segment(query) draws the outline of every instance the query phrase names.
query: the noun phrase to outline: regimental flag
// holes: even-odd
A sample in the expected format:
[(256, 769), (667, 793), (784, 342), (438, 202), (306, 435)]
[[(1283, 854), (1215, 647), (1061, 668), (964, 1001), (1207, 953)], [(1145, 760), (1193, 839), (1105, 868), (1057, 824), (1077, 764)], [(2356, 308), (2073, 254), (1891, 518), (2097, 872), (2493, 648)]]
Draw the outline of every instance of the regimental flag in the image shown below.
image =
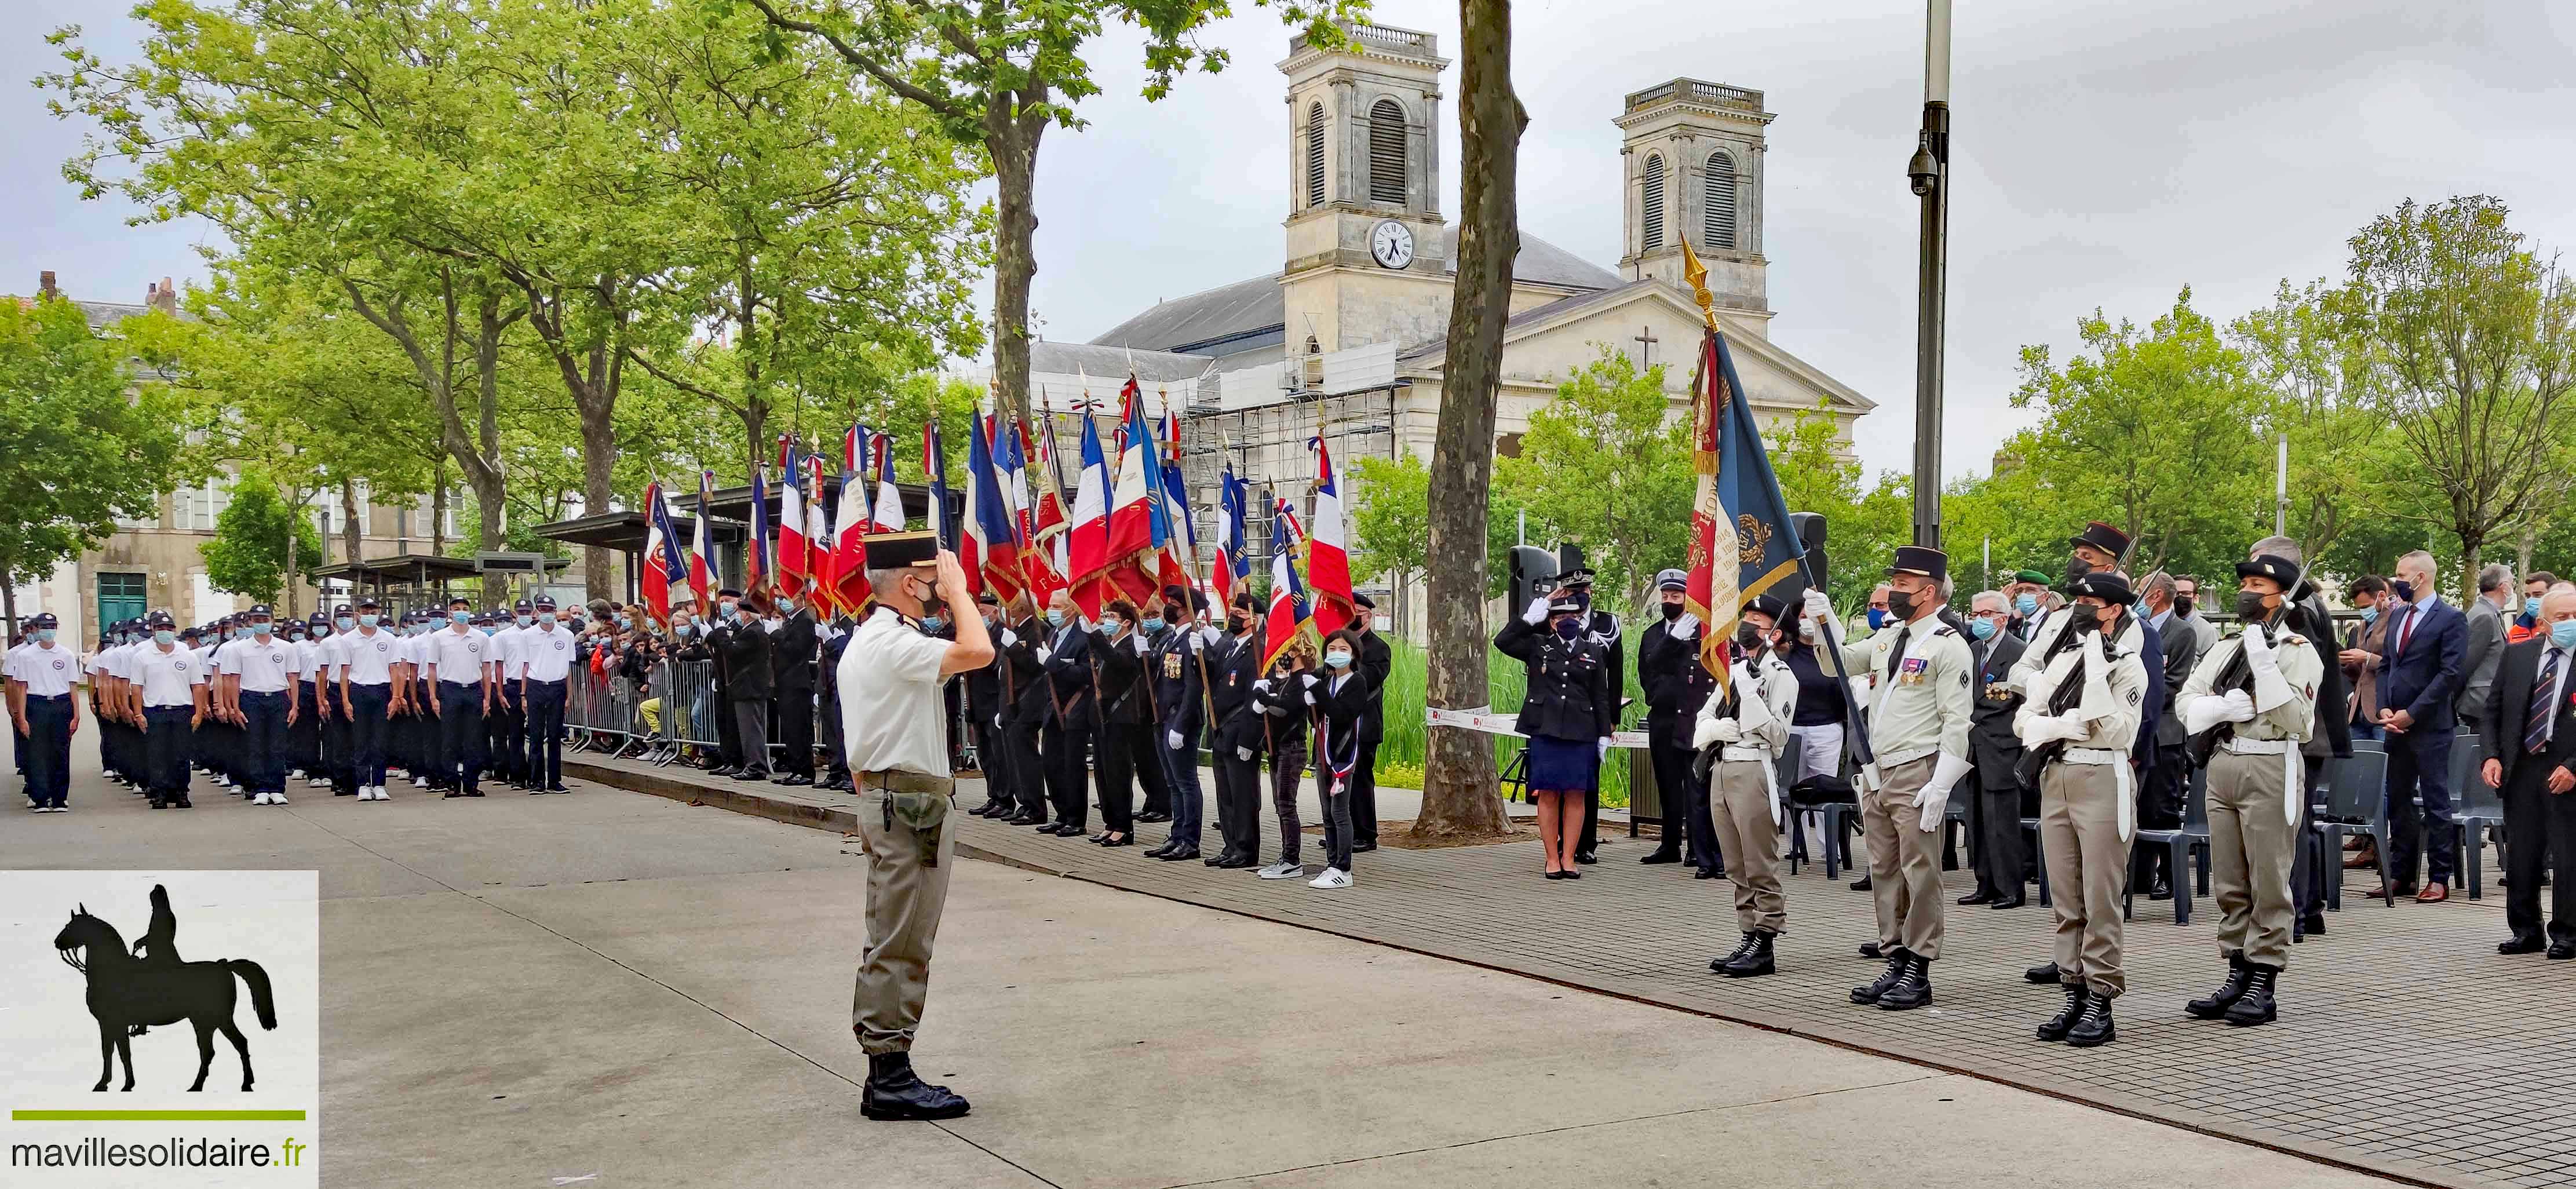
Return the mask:
[(907, 520), (895, 474), (895, 463), (888, 448), (891, 442), (881, 434), (872, 449), (878, 473), (875, 489), (875, 510), (871, 517), (872, 533), (879, 534), (907, 532)]
[(807, 525), (803, 498), (800, 454), (783, 434), (780, 440), (781, 466), (779, 489), (781, 508), (778, 527), (777, 586), (781, 596), (792, 597), (803, 592), (811, 560), (806, 537)]
[(855, 426), (845, 436), (843, 462), (849, 469), (842, 472), (835, 516), (830, 586), (834, 602), (854, 615), (864, 607), (872, 592), (866, 577), (865, 546), (869, 514), (864, 468), (867, 442), (865, 427)]
[(837, 606), (837, 582), (835, 540), (831, 532), (824, 499), (825, 462), (821, 454), (809, 454), (805, 456), (806, 470), (804, 478), (812, 483), (810, 498), (806, 502), (808, 563), (808, 583), (813, 603), (827, 614)]
[[(1702, 664), (1725, 689), (1728, 676), (1727, 646), (1734, 638), (1743, 602), (1786, 584), (1798, 586), (1803, 552), (1725, 339), (1712, 317), (1703, 337), (1694, 388), (1694, 466), (1698, 481), (1693, 514), (1686, 607), (1703, 622), (1700, 650)], [(1705, 269), (1685, 241), (1686, 274), (1695, 289), (1704, 294)]]
[(1108, 469), (1094, 422), (1087, 414), (1082, 417), (1081, 470), (1070, 518), (1067, 575), (1075, 601), (1087, 618), (1097, 621), (1108, 597), (1103, 584), (1112, 561), (1109, 517), (1106, 503), (1109, 487)]
[[(1050, 482), (1037, 493), (1035, 506), (1026, 517), (1032, 521), (1028, 538), (1045, 553), (1041, 560), (1048, 564), (1061, 585), (1070, 578), (1067, 538), (1070, 526), (1063, 498), (1063, 478), (1054, 447), (1053, 427), (1046, 436), (1035, 439), (1036, 461)], [(1021, 434), (1025, 440), (1029, 435), (1029, 428), (1023, 424)]]
[(1313, 534), (1308, 548), (1307, 574), (1314, 592), (1316, 626), (1323, 636), (1339, 630), (1358, 618), (1346, 546), (1340, 477), (1321, 435), (1309, 439), (1319, 467), (1314, 494)]
[(843, 473), (864, 476), (869, 473), (869, 448), (872, 434), (864, 424), (854, 422), (850, 429), (845, 432), (843, 447)]
[[(936, 420), (924, 423), (923, 432), (923, 468), (928, 489), (928, 524), (941, 548), (954, 549), (959, 545), (957, 526), (950, 522), (947, 504), (948, 492), (944, 446)], [(978, 588), (971, 568), (968, 573), (970, 591)]]
[(1157, 591), (1158, 555), (1171, 538), (1164, 503), (1160, 453), (1145, 415), (1138, 381), (1132, 373), (1121, 390), (1120, 456), (1110, 507), (1107, 550), (1110, 576), (1117, 589), (1141, 605), (1151, 603)]
[(671, 521), (661, 485), (656, 481), (649, 483), (645, 494), (648, 523), (648, 533), (639, 583), (643, 600), (657, 623), (667, 623), (671, 616), (669, 593), (671, 581), (689, 572)]
[(1250, 562), (1246, 550), (1248, 487), (1233, 472), (1230, 456), (1224, 463), (1220, 483), (1220, 502), (1221, 522), (1212, 576), (1220, 608), (1229, 607), (1236, 591), (1249, 589)]
[(1180, 424), (1176, 413), (1169, 408), (1168, 398), (1163, 422), (1165, 455), (1163, 470), (1165, 517), (1170, 525), (1171, 537), (1162, 555), (1163, 565), (1161, 584), (1165, 586), (1179, 585), (1187, 589), (1195, 586), (1194, 577), (1199, 560), (1194, 516), (1190, 512), (1180, 458)]
[(1029, 457), (1032, 443), (1025, 421), (1006, 426), (995, 419), (994, 428), (995, 467), (1009, 507), (1019, 556), (1023, 586), (1033, 603), (1043, 608), (1055, 591), (1064, 588), (1062, 573), (1050, 560), (1048, 548), (1038, 533), (1030, 498)]
[(1261, 671), (1267, 674), (1299, 639), (1314, 639), (1317, 635), (1306, 595), (1295, 562), (1298, 547), (1293, 518), (1287, 514), (1286, 500), (1280, 499), (1275, 510), (1271, 546), (1272, 581), (1271, 604), (1265, 620), (1265, 643)]
[(764, 467), (755, 467), (751, 476), (749, 538), (746, 544), (745, 579), (745, 595), (767, 588), (772, 572), (770, 553), (773, 532), (766, 506), (767, 486)]
[(711, 596), (716, 580), (711, 570), (715, 563), (711, 526), (712, 471), (701, 471), (693, 529), (694, 541), (688, 560), (688, 584), (700, 615), (708, 615), (714, 606)]
[(966, 508), (963, 538), (966, 553), (961, 557), (972, 583), (979, 583), (1007, 604), (1027, 583), (1021, 568), (1018, 531), (1008, 494), (1002, 489), (1003, 481), (994, 464), (993, 434), (1001, 429), (997, 417), (977, 416), (969, 444)]

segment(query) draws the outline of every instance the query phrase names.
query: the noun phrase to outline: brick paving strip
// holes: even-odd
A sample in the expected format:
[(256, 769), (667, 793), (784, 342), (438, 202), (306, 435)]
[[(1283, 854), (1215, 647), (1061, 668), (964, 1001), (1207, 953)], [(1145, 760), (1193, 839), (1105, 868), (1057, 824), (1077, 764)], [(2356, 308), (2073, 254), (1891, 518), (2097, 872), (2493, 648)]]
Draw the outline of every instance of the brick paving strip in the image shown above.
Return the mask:
[[(2576, 1186), (2576, 965), (2494, 953), (2505, 932), (2496, 888), (2483, 901), (2389, 908), (2358, 895), (2376, 879), (2350, 881), (2344, 912), (2328, 914), (2329, 933), (2293, 948), (2278, 1024), (2246, 1029), (2189, 1019), (2180, 1007), (2221, 980), (2214, 903), (2197, 897), (2190, 926), (2174, 926), (2171, 904), (2140, 899), (2126, 936), (2128, 991), (2117, 1003), (2118, 1041), (2089, 1051), (2035, 1041), (2030, 1030), (2062, 1004), (2060, 991), (2023, 982), (2021, 970), (2049, 958), (2050, 914), (2036, 903), (2011, 911), (1951, 906), (1944, 958), (1933, 965), (1934, 1006), (1906, 1013), (1850, 1005), (1846, 993), (1879, 971), (1855, 952), (1873, 931), (1869, 899), (1810, 865), (1786, 882), (1790, 917), (1775, 977), (1728, 981), (1705, 967), (1737, 942), (1728, 882), (1690, 880), (1685, 866), (1639, 866), (1649, 846), (1605, 829), (1600, 862), (1579, 881), (1545, 882), (1535, 844), (1379, 851), (1356, 858), (1356, 886), (1339, 892), (1143, 856), (1162, 828), (1140, 827), (1138, 847), (1108, 850), (960, 814), (959, 851), (979, 858), (1320, 931), (1799, 1036), (1985, 1079), (2423, 1186)], [(585, 755), (565, 757), (567, 775), (816, 828), (852, 830), (852, 797)], [(980, 782), (961, 783), (961, 808), (982, 803)], [(1264, 860), (1277, 857), (1275, 825), (1264, 816)], [(1308, 869), (1320, 869), (1321, 840), (1305, 838)], [(1964, 870), (1948, 876), (1954, 897), (1973, 885)]]

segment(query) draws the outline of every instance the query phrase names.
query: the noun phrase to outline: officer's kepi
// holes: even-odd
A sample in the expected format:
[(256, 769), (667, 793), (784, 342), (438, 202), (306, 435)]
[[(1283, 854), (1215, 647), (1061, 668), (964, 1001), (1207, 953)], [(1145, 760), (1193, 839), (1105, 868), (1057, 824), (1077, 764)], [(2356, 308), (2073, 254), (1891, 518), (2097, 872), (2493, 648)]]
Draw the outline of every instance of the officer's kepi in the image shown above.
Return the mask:
[(936, 565), (939, 548), (937, 534), (927, 531), (870, 535), (864, 539), (867, 564), (870, 569), (892, 569)]

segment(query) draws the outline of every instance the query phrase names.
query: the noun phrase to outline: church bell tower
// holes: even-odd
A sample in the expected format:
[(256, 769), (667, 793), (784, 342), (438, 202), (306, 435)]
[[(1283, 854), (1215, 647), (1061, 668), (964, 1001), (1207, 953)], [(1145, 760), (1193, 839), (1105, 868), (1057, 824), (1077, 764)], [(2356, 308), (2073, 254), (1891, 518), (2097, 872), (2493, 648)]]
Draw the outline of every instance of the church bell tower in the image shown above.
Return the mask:
[(1349, 48), (1320, 48), (1297, 36), (1279, 69), (1288, 77), (1288, 194), (1283, 275), (1286, 354), (1324, 353), (1387, 340), (1410, 342), (1444, 331), (1448, 306), (1449, 239), (1438, 201), (1440, 81), (1448, 61), (1438, 56), (1434, 34), (1356, 22), (1345, 26)]
[(1623, 133), (1623, 273), (1628, 280), (1655, 278), (1688, 291), (1680, 242), (1685, 236), (1708, 269), (1707, 285), (1718, 304), (1763, 329), (1768, 319), (1766, 260), (1762, 253), (1765, 128), (1776, 117), (1764, 110), (1761, 91), (1683, 77), (1629, 94), (1615, 124)]

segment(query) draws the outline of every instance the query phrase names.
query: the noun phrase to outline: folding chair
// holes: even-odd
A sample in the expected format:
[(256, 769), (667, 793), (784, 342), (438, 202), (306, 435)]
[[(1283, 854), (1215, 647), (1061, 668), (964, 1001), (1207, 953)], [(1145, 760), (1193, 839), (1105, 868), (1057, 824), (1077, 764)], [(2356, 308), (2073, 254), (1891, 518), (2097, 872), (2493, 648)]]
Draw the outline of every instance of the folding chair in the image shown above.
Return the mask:
[[(2189, 924), (2195, 877), (2199, 894), (2207, 896), (2210, 837), (2206, 804), (2206, 770), (2195, 769), (2187, 786), (2184, 822), (2179, 830), (2139, 829), (2132, 833), (2132, 859), (2128, 881), (2123, 892), (2123, 920), (2132, 918), (2139, 848), (2153, 845), (2167, 848), (2176, 926)], [(2196, 865), (2187, 871), (2187, 864), (2196, 859)]]
[(2482, 899), (2483, 854), (2487, 830), (2495, 828), (2500, 838), (2504, 814), (2500, 789), (2488, 787), (2479, 772), (2484, 758), (2480, 736), (2464, 732), (2455, 739), (2452, 753), (2451, 784), (2457, 803), (2455, 820), (2459, 828), (2461, 868), (2467, 874), (2469, 899)]
[[(2352, 757), (2329, 760), (2326, 770), (2326, 801), (2323, 811), (2312, 816), (2311, 829), (2320, 838), (2325, 856), (2340, 855), (2342, 837), (2356, 833), (2368, 835), (2377, 854), (2384, 902), (2393, 907), (2394, 895), (2388, 862), (2388, 824), (2385, 811), (2386, 755), (2377, 748), (2365, 748), (2356, 740)], [(2341, 911), (2342, 873), (2339, 865), (2325, 882), (2327, 908)]]

